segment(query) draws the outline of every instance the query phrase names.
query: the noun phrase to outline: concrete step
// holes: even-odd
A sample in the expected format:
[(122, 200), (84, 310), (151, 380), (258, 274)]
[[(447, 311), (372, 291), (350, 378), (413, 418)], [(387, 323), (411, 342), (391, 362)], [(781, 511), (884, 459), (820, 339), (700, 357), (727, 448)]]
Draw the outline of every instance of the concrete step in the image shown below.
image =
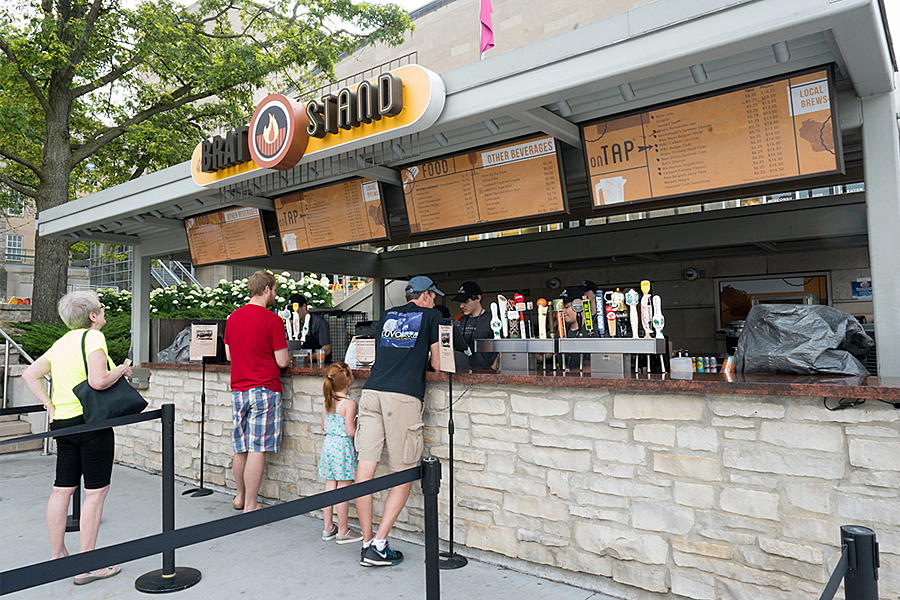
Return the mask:
[(12, 421), (4, 421), (0, 422), (0, 439), (5, 438), (17, 437), (30, 434), (31, 432), (31, 425), (27, 422), (16, 419)]
[[(38, 450), (42, 450), (43, 446), (43, 440), (30, 440), (32, 441), (21, 442), (0, 446), (0, 454), (8, 454)], [(0, 439), (4, 439), (1, 436)]]
[[(13, 415), (7, 415), (0, 418), (0, 440), (6, 440), (26, 436), (32, 433), (31, 429), (31, 425), (27, 422), (19, 420), (17, 416)], [(8, 454), (42, 449), (43, 445), (43, 440), (30, 440), (32, 441), (21, 442), (10, 444), (0, 446), (0, 454)]]

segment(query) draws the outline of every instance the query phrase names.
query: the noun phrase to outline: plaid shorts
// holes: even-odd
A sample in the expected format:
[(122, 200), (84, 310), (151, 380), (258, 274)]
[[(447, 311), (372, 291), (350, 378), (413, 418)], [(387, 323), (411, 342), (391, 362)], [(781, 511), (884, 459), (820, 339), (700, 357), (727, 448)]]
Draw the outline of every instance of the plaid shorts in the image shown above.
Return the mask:
[(234, 448), (236, 453), (253, 452), (275, 452), (279, 451), (282, 429), (282, 394), (263, 387), (258, 387), (244, 392), (232, 391), (233, 422), (234, 426), (233, 433)]

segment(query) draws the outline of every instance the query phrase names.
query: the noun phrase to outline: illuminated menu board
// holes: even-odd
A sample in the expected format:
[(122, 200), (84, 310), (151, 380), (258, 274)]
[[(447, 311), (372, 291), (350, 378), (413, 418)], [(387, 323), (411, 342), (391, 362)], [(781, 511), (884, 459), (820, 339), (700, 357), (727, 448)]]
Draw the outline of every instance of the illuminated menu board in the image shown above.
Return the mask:
[(192, 262), (196, 266), (235, 260), (268, 256), (268, 250), (263, 222), (258, 209), (242, 207), (197, 216), (184, 220)]
[(835, 127), (836, 117), (834, 89), (830, 69), (820, 69), (774, 80), (758, 85), (584, 126), (582, 132), (594, 207), (756, 184), (776, 180), (843, 171), (839, 126)]
[(411, 234), (422, 233), (566, 212), (567, 208), (563, 192), (556, 141), (551, 137), (538, 137), (484, 150), (438, 159), (404, 169), (401, 174)]
[(365, 179), (355, 179), (338, 184), (301, 192), (275, 199), (279, 235), (284, 253), (365, 242), (388, 238), (388, 232), (380, 187), (377, 181)]

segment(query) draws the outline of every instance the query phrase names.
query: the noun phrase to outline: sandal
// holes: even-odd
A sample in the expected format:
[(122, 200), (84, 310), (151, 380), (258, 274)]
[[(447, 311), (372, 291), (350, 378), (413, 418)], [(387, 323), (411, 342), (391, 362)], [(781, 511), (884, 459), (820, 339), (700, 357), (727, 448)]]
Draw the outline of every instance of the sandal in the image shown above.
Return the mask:
[(81, 574), (74, 577), (73, 582), (76, 585), (83, 585), (94, 581), (111, 577), (118, 574), (121, 570), (121, 565), (115, 565)]
[(244, 508), (244, 503), (238, 504), (234, 499), (232, 503), (233, 504), (233, 508), (236, 510), (243, 510)]

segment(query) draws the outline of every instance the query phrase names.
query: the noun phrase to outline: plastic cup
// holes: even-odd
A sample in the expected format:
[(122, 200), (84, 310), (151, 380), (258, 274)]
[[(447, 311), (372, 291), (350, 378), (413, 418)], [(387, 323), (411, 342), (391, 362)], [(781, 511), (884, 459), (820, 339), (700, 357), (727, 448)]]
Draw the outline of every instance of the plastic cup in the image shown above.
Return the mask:
[(317, 364), (320, 367), (324, 366), (325, 354), (324, 349), (318, 349), (314, 351)]

